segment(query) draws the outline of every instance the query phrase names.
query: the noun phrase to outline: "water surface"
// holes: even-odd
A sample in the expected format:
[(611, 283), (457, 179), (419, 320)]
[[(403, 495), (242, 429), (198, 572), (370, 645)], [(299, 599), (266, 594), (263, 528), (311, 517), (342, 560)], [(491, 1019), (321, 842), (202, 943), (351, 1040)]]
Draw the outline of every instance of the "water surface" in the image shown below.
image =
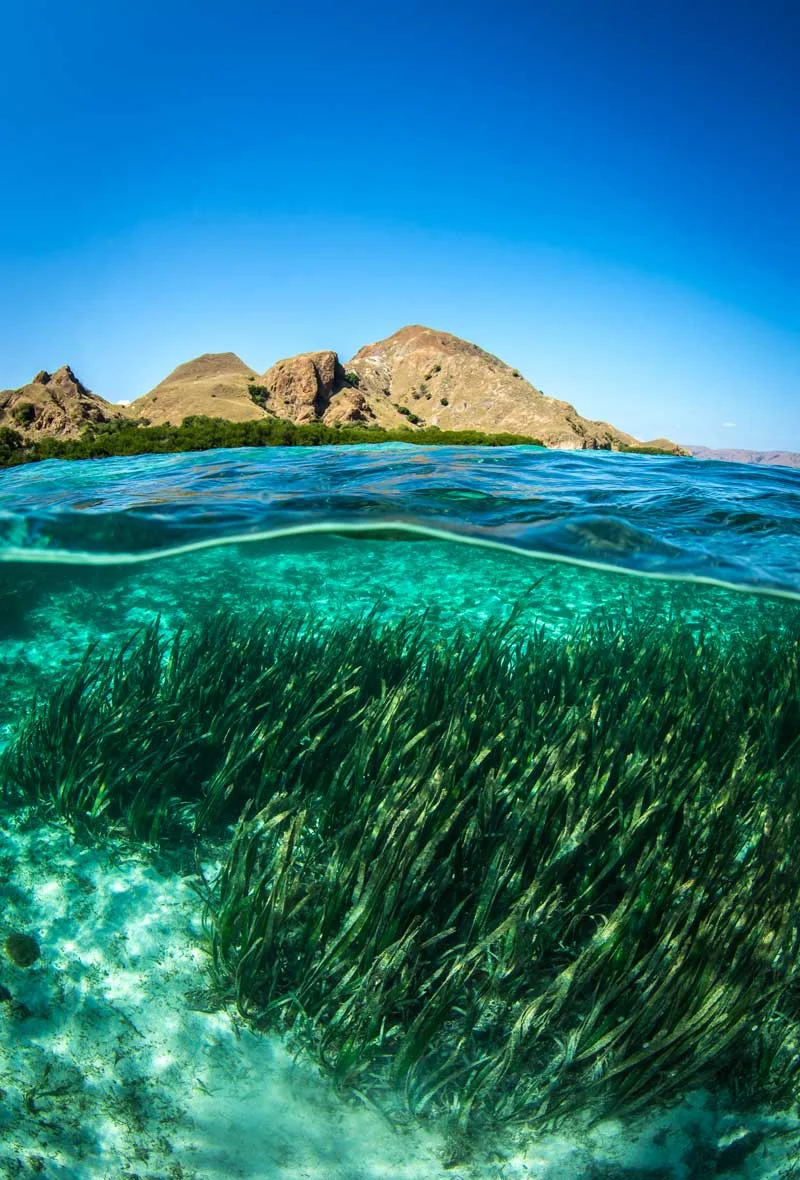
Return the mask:
[[(266, 832), (292, 821), (269, 855), (296, 849), (260, 886), (281, 899), (291, 870), (298, 900), (268, 932), (277, 949), (245, 989), (241, 962), (225, 985), (249, 1015), (287, 972), (272, 1030), (290, 1036), (344, 1093), (402, 1119), (403, 1102), (439, 1142), (433, 1159), (418, 1139), (408, 1155), (360, 1123), (338, 1161), (305, 1158), (302, 1166), (345, 1177), (364, 1158), (363, 1175), (430, 1177), (453, 1165), (482, 1180), (498, 1168), (452, 1133), (452, 1113), (469, 1092), (477, 1126), (522, 1110), (505, 1144), (504, 1178), (535, 1174), (532, 1151), (546, 1129), (536, 1110), (583, 1118), (590, 1106), (631, 1119), (671, 1104), (689, 1147), (658, 1155), (673, 1132), (653, 1131), (650, 1174), (701, 1177), (688, 1158), (718, 1160), (741, 1112), (725, 1084), (733, 1076), (775, 1133), (760, 1135), (762, 1165), (743, 1147), (741, 1175), (769, 1176), (786, 1163), (783, 1112), (795, 1085), (791, 1046), (800, 1034), (789, 998), (796, 993), (800, 875), (792, 866), (800, 705), (796, 657), (800, 628), (800, 472), (666, 457), (394, 445), (271, 449), (34, 465), (0, 473), (0, 724), (6, 850), (5, 923), (33, 930), (46, 952), (30, 972), (4, 962), (9, 1077), (72, 1069), (63, 1091), (82, 1145), (58, 1137), (21, 1097), (6, 1119), (17, 1153), (44, 1151), (55, 1176), (78, 1176), (134, 1166), (130, 1115), (98, 1110), (75, 1054), (88, 1053), (84, 1002), (101, 988), (110, 1038), (120, 1019), (153, 1025), (125, 1050), (153, 1099), (139, 1135), (165, 1175), (160, 1069), (188, 1158), (202, 1157), (181, 1062), (179, 1002), (161, 969), (151, 971), (148, 908), (171, 887), (140, 876), (157, 846), (184, 883), (197, 857), (222, 865), (252, 838), (251, 857), (266, 855), (239, 796), (259, 800)], [(258, 1175), (223, 1128), (234, 1123), (235, 1075), (213, 1077), (225, 1095), (207, 1108), (222, 1154), (197, 1175)], [(414, 1005), (449, 971), (453, 1010), (418, 1061), (412, 1055)], [(610, 1164), (558, 1162), (539, 1176), (634, 1176), (625, 1121)], [(136, 849), (136, 867), (111, 880), (107, 854), (78, 875), (63, 824), (88, 848)], [(169, 920), (161, 900), (158, 936), (190, 973), (189, 893)], [(328, 951), (300, 948), (294, 915), (315, 911), (325, 881), (329, 895), (314, 936)], [(142, 895), (116, 917), (77, 896), (82, 890)], [(59, 986), (65, 996), (58, 1030), (23, 1014), (37, 996), (52, 1009)], [(387, 831), (348, 878), (353, 838), (366, 839), (372, 824)], [(286, 1080), (265, 1083), (263, 1125), (273, 1128)], [(135, 986), (119, 948), (135, 931), (144, 961)], [(234, 922), (213, 955), (236, 964), (244, 936)], [(254, 1077), (265, 1046), (254, 1030), (241, 1070)], [(771, 1067), (754, 1065), (740, 1033), (746, 1020)], [(492, 884), (521, 831), (524, 841), (502, 889)], [(270, 1176), (295, 1175), (289, 1149), (272, 1159)], [(310, 974), (291, 980), (292, 964), (308, 953)], [(372, 1042), (362, 1026), (373, 1003), (378, 1021)], [(302, 1117), (321, 1128), (325, 1119), (313, 1103)], [(519, 1080), (549, 1077), (540, 1094)], [(210, 907), (227, 898), (224, 872)], [(429, 789), (416, 827), (407, 818)], [(500, 1067), (505, 1045), (524, 1046)], [(198, 960), (196, 994), (209, 984)], [(228, 802), (203, 828), (217, 798)], [(758, 993), (778, 995), (768, 1013)]]

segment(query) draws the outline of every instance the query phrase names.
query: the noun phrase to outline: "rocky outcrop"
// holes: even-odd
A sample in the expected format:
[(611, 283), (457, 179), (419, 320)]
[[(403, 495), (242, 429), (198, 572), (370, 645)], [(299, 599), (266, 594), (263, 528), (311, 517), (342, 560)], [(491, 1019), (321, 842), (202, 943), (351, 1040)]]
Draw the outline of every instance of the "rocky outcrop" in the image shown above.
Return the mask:
[[(300, 423), (320, 421), (326, 424), (373, 424), (389, 429), (436, 426), (444, 430), (475, 430), (490, 433), (506, 432), (540, 438), (546, 445), (576, 449), (613, 449), (639, 445), (633, 436), (609, 424), (586, 419), (570, 404), (544, 395), (501, 359), (456, 336), (420, 326), (409, 326), (383, 341), (362, 348), (343, 367), (332, 350), (310, 352), (276, 362), (259, 380), (261, 403), (268, 413)], [(653, 444), (680, 453), (680, 448), (666, 439)]]
[[(186, 416), (201, 415), (239, 421), (278, 418), (300, 423), (324, 422), (328, 424), (368, 423), (376, 421), (368, 399), (348, 382), (347, 376), (334, 350), (322, 350), (298, 355), (278, 361), (262, 375), (250, 368), (234, 353), (206, 354), (179, 366), (147, 394), (131, 403), (128, 412), (129, 416), (156, 424), (167, 423), (179, 424)], [(396, 424), (405, 420), (395, 414)]]
[(43, 370), (36, 374), (33, 381), (17, 389), (0, 391), (0, 425), (13, 428), (26, 437), (33, 438), (48, 436), (67, 438), (78, 437), (87, 425), (103, 423), (124, 417), (121, 410), (88, 390), (67, 364), (52, 373)]
[(327, 425), (346, 424), (377, 425), (376, 415), (366, 396), (357, 389), (347, 387), (341, 390), (332, 397), (324, 415), (324, 421)]
[(336, 353), (329, 350), (302, 354), (276, 362), (264, 375), (261, 381), (267, 392), (267, 404), (276, 416), (300, 423), (308, 423), (322, 419), (342, 373)]

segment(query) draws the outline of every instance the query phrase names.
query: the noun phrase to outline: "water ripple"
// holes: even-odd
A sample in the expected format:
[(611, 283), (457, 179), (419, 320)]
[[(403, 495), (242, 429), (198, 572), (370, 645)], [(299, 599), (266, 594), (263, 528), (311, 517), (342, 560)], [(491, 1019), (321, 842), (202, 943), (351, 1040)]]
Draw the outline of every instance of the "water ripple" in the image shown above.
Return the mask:
[(122, 554), (169, 548), (186, 543), (310, 524), (383, 526), (396, 522), (491, 539), (515, 547), (647, 572), (710, 577), (757, 587), (800, 591), (800, 470), (678, 458), (547, 451), (534, 448), (419, 448), (394, 443), (373, 447), (269, 448), (38, 464), (0, 472), (0, 553), (23, 549)]

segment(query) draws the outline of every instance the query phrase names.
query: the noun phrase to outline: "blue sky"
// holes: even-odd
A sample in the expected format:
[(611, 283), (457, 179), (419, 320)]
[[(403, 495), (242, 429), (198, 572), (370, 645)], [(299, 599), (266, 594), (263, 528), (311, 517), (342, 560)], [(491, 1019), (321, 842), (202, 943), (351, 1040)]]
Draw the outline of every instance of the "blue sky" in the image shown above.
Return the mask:
[(27, 0), (3, 12), (0, 124), (0, 386), (19, 386), (39, 370), (68, 362), (95, 391), (115, 401), (143, 393), (177, 364), (201, 352), (234, 350), (258, 370), (295, 351), (333, 346), (344, 359), (362, 345), (415, 321), (455, 332), (503, 357), (542, 389), (638, 435), (714, 445), (800, 449), (800, 5), (794, 0), (532, 0), (526, 3), (286, 4), (175, 0), (118, 5)]

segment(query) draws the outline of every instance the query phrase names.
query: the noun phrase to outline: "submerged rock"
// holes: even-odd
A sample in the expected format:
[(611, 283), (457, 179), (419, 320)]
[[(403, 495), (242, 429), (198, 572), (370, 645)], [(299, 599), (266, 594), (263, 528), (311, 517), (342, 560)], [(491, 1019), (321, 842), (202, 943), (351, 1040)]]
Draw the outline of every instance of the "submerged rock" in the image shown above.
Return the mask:
[(41, 953), (38, 941), (31, 935), (18, 931), (14, 931), (5, 938), (4, 948), (7, 955), (18, 967), (27, 968), (37, 961)]

